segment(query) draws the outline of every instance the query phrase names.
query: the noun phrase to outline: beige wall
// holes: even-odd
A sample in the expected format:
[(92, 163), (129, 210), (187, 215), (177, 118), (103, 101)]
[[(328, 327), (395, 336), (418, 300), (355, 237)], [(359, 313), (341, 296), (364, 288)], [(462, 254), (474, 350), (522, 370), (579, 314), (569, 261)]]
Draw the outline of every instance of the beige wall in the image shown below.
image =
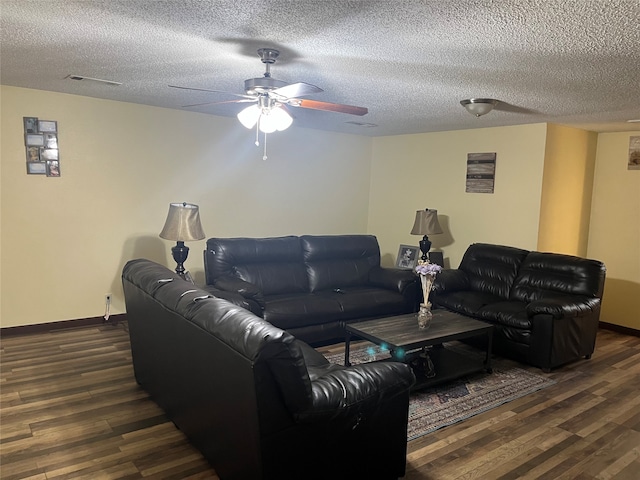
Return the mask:
[(540, 218), (537, 250), (542, 251), (568, 254), (585, 257), (587, 252), (596, 149), (598, 135), (596, 133), (548, 123), (547, 131)]
[[(187, 201), (199, 204), (206, 236), (270, 236), (307, 233), (316, 234), (370, 233), (378, 235), (385, 265), (394, 264), (399, 244), (417, 245), (420, 238), (409, 234), (416, 209), (437, 208), (445, 234), (431, 236), (435, 249), (444, 251), (446, 264), (456, 267), (470, 242), (486, 242), (557, 251), (585, 248), (585, 212), (589, 212), (589, 169), (593, 164), (593, 134), (565, 127), (541, 124), (400, 136), (370, 138), (294, 128), (269, 136), (269, 159), (265, 162), (250, 133), (232, 119), (4, 86), (1, 90), (0, 167), (0, 327), (100, 316), (104, 313), (104, 293), (114, 293), (113, 313), (124, 312), (120, 281), (121, 266), (130, 258), (146, 257), (174, 268), (169, 242), (158, 238), (170, 202)], [(608, 270), (602, 320), (640, 330), (640, 171), (626, 170), (629, 136), (640, 133), (598, 134), (586, 256), (603, 260)], [(22, 116), (32, 116), (59, 121), (62, 178), (26, 175)], [(495, 194), (465, 193), (466, 154), (474, 152), (497, 152)], [(199, 284), (203, 281), (202, 251), (205, 241), (190, 243), (191, 252), (186, 264)], [(570, 235), (560, 228), (565, 218), (571, 218)], [(573, 193), (563, 199), (560, 191), (569, 184)], [(564, 209), (567, 198), (573, 209)]]
[[(374, 138), (371, 191), (369, 213), (369, 231), (377, 234), (386, 265), (394, 264), (399, 244), (417, 245), (420, 237), (410, 235), (416, 209), (436, 208), (445, 234), (429, 236), (433, 243), (432, 250), (443, 250), (446, 266), (457, 267), (467, 247), (474, 242), (496, 243), (530, 249), (536, 249), (544, 163), (546, 124), (531, 125)], [(467, 153), (497, 152), (494, 194), (465, 193)]]
[(630, 136), (640, 136), (640, 131), (635, 132), (613, 133), (601, 133), (598, 139), (593, 196), (587, 256), (602, 260), (607, 265), (607, 276), (601, 316), (602, 321), (640, 330), (640, 170), (627, 170)]
[[(131, 258), (146, 257), (175, 268), (170, 252), (171, 242), (158, 238), (171, 202), (189, 201), (200, 205), (203, 227), (207, 236), (272, 236), (303, 233), (320, 234), (367, 233), (371, 147), (370, 138), (294, 128), (268, 136), (269, 160), (262, 161), (262, 149), (254, 146), (254, 136), (234, 119), (5, 86), (1, 87), (1, 241), (0, 263), (1, 269), (0, 326), (5, 327), (101, 316), (104, 312), (104, 293), (113, 293), (113, 313), (124, 312), (120, 280), (121, 266)], [(26, 174), (22, 119), (23, 115), (58, 121), (60, 146), (61, 178)], [(202, 251), (206, 242), (189, 242), (190, 254), (185, 265), (198, 282), (203, 282)]]

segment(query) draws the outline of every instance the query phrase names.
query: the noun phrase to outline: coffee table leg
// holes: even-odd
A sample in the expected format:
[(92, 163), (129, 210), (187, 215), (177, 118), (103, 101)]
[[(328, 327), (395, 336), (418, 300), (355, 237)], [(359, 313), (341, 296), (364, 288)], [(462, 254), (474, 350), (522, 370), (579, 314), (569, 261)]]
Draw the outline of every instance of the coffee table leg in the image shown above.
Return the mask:
[(485, 363), (486, 370), (488, 373), (492, 373), (491, 359), (492, 353), (492, 340), (493, 334), (492, 330), (489, 330), (488, 334), (487, 349)]
[(351, 365), (349, 360), (350, 352), (350, 346), (351, 336), (350, 332), (347, 332), (345, 338), (345, 355), (344, 364), (345, 366), (349, 366)]

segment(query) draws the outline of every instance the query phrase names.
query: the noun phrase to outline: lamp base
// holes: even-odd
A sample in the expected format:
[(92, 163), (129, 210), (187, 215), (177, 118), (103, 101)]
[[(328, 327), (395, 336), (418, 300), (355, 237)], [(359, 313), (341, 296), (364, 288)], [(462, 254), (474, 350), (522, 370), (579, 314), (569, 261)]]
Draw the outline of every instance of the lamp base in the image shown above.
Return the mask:
[(177, 274), (184, 278), (185, 274), (184, 262), (185, 262), (188, 256), (189, 251), (189, 247), (185, 246), (184, 241), (177, 241), (177, 245), (171, 248), (173, 258), (177, 265), (175, 270)]
[(428, 253), (431, 247), (432, 243), (429, 239), (427, 235), (424, 235), (423, 239), (419, 242), (420, 249), (422, 253), (421, 259), (424, 263), (428, 261)]

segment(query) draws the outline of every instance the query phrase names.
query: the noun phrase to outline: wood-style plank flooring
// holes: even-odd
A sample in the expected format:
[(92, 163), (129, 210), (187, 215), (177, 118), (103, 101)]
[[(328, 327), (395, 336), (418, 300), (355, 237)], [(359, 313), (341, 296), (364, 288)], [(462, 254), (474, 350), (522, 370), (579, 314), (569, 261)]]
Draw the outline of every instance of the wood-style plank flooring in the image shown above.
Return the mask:
[[(136, 383), (133, 374), (126, 323), (2, 338), (1, 353), (0, 476), (3, 480), (80, 479), (217, 479), (215, 472)], [(558, 384), (457, 424), (432, 433), (409, 443), (406, 479), (640, 479), (640, 338), (602, 330), (598, 334), (597, 349), (591, 360), (580, 361), (550, 373)]]

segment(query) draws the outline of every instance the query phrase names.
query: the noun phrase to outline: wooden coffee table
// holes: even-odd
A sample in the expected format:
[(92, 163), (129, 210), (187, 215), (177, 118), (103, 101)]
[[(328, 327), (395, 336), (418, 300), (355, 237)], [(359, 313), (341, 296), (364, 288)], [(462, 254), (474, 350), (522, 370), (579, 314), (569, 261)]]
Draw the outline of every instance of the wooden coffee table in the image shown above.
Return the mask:
[[(412, 388), (417, 389), (448, 381), (481, 371), (491, 373), (492, 325), (475, 319), (442, 309), (434, 309), (432, 322), (428, 328), (419, 330), (416, 313), (351, 323), (346, 325), (345, 352), (345, 365), (349, 365), (350, 344), (352, 337), (359, 337), (390, 351), (391, 359), (413, 365), (417, 383)], [(444, 347), (443, 343), (482, 335), (486, 335), (486, 354), (483, 362), (460, 354)], [(432, 362), (433, 368), (428, 370), (427, 363)]]

